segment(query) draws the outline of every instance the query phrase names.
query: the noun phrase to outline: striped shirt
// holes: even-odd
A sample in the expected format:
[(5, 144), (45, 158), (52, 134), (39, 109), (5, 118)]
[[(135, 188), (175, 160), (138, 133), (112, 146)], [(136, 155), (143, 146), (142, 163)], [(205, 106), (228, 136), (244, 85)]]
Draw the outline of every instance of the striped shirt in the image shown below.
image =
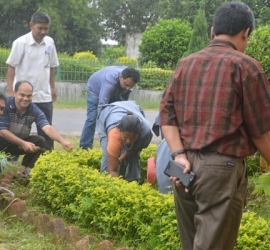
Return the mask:
[[(24, 114), (20, 116), (18, 112), (17, 111), (14, 101), (14, 97), (8, 97), (7, 100), (3, 115), (0, 118), (0, 130), (8, 130), (18, 137), (22, 139), (26, 138), (30, 135), (31, 129), (32, 124), (35, 122), (38, 128), (41, 128), (46, 125), (50, 125), (45, 116), (43, 112), (33, 103), (30, 104)], [(4, 139), (5, 138), (0, 137), (0, 144), (5, 145), (11, 145), (9, 142)]]
[(210, 42), (206, 48), (181, 60), (167, 88), (163, 94), (160, 106), (160, 125), (178, 126), (182, 142), (185, 149), (190, 150), (195, 150), (204, 149), (218, 152), (224, 154), (244, 157), (255, 153), (256, 149), (250, 137), (259, 137), (270, 130), (270, 99), (268, 82), (265, 74), (259, 63), (254, 59), (237, 50), (235, 46), (228, 42), (215, 39)]

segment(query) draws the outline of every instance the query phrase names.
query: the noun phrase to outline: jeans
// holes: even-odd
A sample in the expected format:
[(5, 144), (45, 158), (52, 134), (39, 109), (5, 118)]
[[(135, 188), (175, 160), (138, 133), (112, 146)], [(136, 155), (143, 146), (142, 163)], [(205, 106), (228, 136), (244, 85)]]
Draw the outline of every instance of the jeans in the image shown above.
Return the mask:
[(88, 93), (87, 96), (87, 116), (82, 132), (80, 139), (80, 147), (84, 149), (93, 148), (93, 144), (96, 126), (96, 121), (98, 110), (98, 101), (97, 99), (93, 97)]

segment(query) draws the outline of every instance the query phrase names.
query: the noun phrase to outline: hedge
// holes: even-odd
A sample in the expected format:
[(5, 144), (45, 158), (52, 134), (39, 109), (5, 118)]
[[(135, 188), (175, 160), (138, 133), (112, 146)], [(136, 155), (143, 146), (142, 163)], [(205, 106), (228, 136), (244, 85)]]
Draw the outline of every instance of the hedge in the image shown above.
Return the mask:
[[(45, 205), (54, 211), (60, 212), (64, 217), (69, 219), (76, 224), (84, 228), (91, 228), (104, 235), (106, 238), (121, 239), (132, 242), (133, 246), (142, 247), (141, 249), (162, 250), (173, 249), (180, 249), (180, 242), (177, 230), (177, 223), (175, 217), (175, 212), (173, 198), (171, 194), (164, 195), (152, 188), (147, 184), (140, 185), (135, 182), (129, 183), (119, 178), (113, 178), (104, 173), (100, 174), (98, 170), (100, 162), (101, 150), (79, 150), (70, 152), (58, 152), (54, 151), (45, 154), (39, 158), (31, 172), (31, 180), (30, 184), (31, 192), (36, 202)], [(270, 223), (252, 213), (244, 213), (235, 249), (251, 249), (262, 250), (269, 249), (270, 241)]]

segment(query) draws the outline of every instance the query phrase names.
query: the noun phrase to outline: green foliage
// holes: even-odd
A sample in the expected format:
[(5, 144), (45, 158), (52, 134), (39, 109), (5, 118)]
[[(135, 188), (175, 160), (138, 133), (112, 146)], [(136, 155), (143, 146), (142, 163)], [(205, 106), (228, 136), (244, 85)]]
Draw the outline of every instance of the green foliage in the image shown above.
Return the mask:
[(141, 77), (141, 79), (139, 83), (139, 87), (142, 89), (162, 90), (164, 90), (169, 82), (170, 78), (172, 77), (173, 71), (171, 70), (165, 70), (158, 68), (153, 68), (145, 69), (147, 68), (142, 68), (140, 69), (139, 69)]
[(141, 170), (141, 182), (143, 183), (147, 182), (147, 163), (148, 159), (154, 156), (155, 154), (157, 145), (153, 144), (149, 144), (149, 146), (147, 148), (143, 149), (140, 155), (140, 160), (141, 166), (140, 164)]
[(123, 56), (121, 57), (120, 57), (115, 60), (115, 64), (118, 65), (123, 65), (131, 67), (135, 67), (136, 69), (137, 65), (137, 60), (129, 57)]
[(144, 31), (149, 23), (156, 23), (159, 17), (156, 13), (156, 9), (159, 1), (153, 0), (126, 0), (128, 1), (120, 0), (98, 0), (98, 10), (103, 19), (103, 23), (106, 29), (110, 35), (112, 39), (119, 41), (120, 43), (124, 43), (126, 36), (126, 34), (139, 33)]
[(106, 47), (102, 49), (101, 53), (100, 58), (101, 61), (110, 62), (114, 62), (115, 59), (120, 57), (125, 56), (125, 47), (120, 45), (121, 46), (106, 46)]
[(103, 234), (126, 240), (131, 239), (139, 244), (143, 243), (149, 246), (148, 249), (179, 249), (179, 241), (175, 216), (173, 197), (170, 195), (163, 195), (154, 189), (150, 188), (148, 184), (139, 185), (135, 182), (129, 183), (119, 178), (113, 178), (106, 174), (101, 174), (95, 169), (94, 165), (99, 166), (99, 158), (98, 151), (92, 150), (79, 150), (70, 152), (59, 152), (53, 151), (44, 155), (39, 158), (31, 172), (31, 193), (38, 204), (43, 204), (55, 211), (59, 211), (65, 216), (72, 219), (76, 224), (85, 228), (91, 227)]
[(234, 249), (237, 250), (267, 250), (269, 249), (270, 241), (270, 233), (269, 235), (270, 226), (269, 221), (264, 220), (263, 218), (257, 217), (255, 213), (244, 213), (241, 223), (238, 236), (236, 245)]
[(139, 46), (140, 56), (140, 64), (148, 63), (146, 62), (151, 61), (156, 62), (157, 66), (163, 68), (169, 68), (171, 69), (175, 67), (178, 61), (186, 50), (188, 45), (191, 33), (191, 29), (189, 24), (184, 21), (177, 19), (171, 20), (161, 20), (154, 26), (150, 26), (142, 35), (142, 40)]
[(270, 173), (265, 173), (261, 175), (260, 175), (257, 180), (256, 183), (255, 188), (253, 192), (253, 194), (264, 194), (269, 197), (270, 197)]
[(270, 25), (264, 25), (266, 26), (261, 26), (257, 28), (252, 32), (248, 42), (248, 47), (247, 45), (246, 53), (260, 62), (267, 76), (268, 80), (270, 80), (270, 49), (269, 51), (270, 43), (270, 39), (269, 35), (270, 31)]
[(204, 48), (209, 41), (208, 34), (208, 30), (207, 23), (204, 10), (200, 9), (199, 8), (198, 14), (195, 16), (194, 25), (187, 51), (183, 54), (183, 57), (185, 57), (200, 50)]
[(260, 169), (260, 153), (258, 152), (257, 151), (254, 155), (246, 157), (246, 159), (245, 159), (248, 172), (248, 176), (253, 176), (259, 173)]
[[(147, 184), (139, 185), (135, 182), (129, 183), (119, 178), (113, 178), (106, 174), (100, 174), (98, 171), (101, 154), (99, 150), (81, 150), (69, 152), (64, 151), (60, 152), (53, 151), (44, 155), (39, 158), (31, 172), (32, 177), (30, 182), (31, 192), (36, 202), (47, 206), (52, 212), (56, 211), (66, 218), (69, 218), (73, 223), (86, 229), (92, 229), (108, 238), (113, 237), (114, 240), (123, 240), (132, 243), (134, 247), (139, 246), (146, 246), (142, 249), (165, 250), (170, 249), (174, 250), (179, 249), (179, 239), (177, 228), (173, 198), (171, 194), (164, 195), (153, 189)], [(265, 250), (269, 248), (270, 242), (270, 223), (252, 213), (244, 213), (235, 249), (248, 250)], [(149, 158), (149, 154), (153, 155), (155, 147), (151, 146), (142, 153), (142, 162)]]
[(94, 55), (92, 51), (87, 51), (83, 52), (76, 52), (73, 56), (73, 58), (78, 59), (83, 59), (87, 60), (91, 62), (98, 62), (98, 58)]

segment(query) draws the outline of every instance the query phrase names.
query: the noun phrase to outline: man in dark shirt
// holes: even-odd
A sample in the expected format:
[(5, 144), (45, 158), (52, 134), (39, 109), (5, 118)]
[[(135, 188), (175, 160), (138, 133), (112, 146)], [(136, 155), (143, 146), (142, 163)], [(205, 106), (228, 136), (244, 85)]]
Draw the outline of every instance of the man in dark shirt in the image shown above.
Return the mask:
[(14, 96), (8, 97), (6, 105), (4, 110), (4, 114), (0, 117), (0, 150), (12, 155), (25, 155), (22, 161), (22, 164), (18, 170), (18, 174), (28, 176), (27, 168), (33, 168), (35, 163), (45, 146), (45, 139), (39, 135), (30, 135), (32, 123), (36, 123), (37, 127), (41, 129), (47, 135), (52, 139), (60, 143), (64, 149), (69, 150), (73, 149), (71, 143), (65, 140), (50, 124), (41, 110), (33, 103), (32, 103), (33, 87), (31, 83), (27, 81), (20, 81), (15, 84), (15, 92)]
[(249, 36), (254, 27), (254, 17), (250, 8), (242, 2), (229, 2), (222, 5), (217, 11), (214, 17), (212, 32), (212, 40), (206, 48), (181, 60), (169, 84), (162, 97), (160, 108), (160, 124), (165, 138), (171, 151), (173, 159), (185, 167), (185, 172), (193, 171), (196, 175), (192, 187), (188, 190), (180, 186), (180, 182), (174, 177), (169, 178), (175, 183), (174, 193), (178, 226), (183, 250), (198, 249), (209, 249), (232, 250), (235, 244), (245, 202), (247, 185), (246, 169), (244, 161), (245, 157), (253, 154), (258, 150), (270, 164), (270, 99), (268, 81), (262, 68), (256, 60), (244, 54)]

